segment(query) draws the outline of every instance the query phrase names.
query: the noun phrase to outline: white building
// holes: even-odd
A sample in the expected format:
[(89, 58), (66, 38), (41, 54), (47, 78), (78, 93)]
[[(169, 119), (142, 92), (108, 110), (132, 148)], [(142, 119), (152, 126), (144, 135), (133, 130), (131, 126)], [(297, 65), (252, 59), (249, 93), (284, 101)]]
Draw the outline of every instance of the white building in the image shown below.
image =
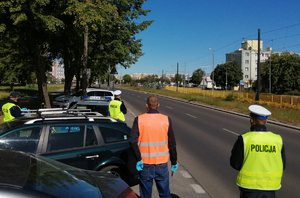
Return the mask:
[(56, 60), (54, 62), (53, 60), (52, 67), (52, 71), (51, 73), (52, 77), (56, 80), (54, 81), (61, 82), (63, 78), (64, 79), (65, 79), (64, 70), (64, 63), (63, 65), (60, 61)]
[[(246, 88), (252, 87), (253, 82), (257, 80), (257, 65), (258, 55), (257, 57), (258, 51), (258, 40), (246, 40), (241, 44), (241, 48), (240, 49), (233, 52), (229, 53), (226, 54), (226, 62), (233, 61), (240, 65), (242, 70), (243, 75), (243, 79), (241, 83)], [(260, 44), (261, 53), (260, 54), (260, 62), (265, 62), (270, 56), (272, 52), (272, 49), (270, 48), (263, 49), (263, 41), (261, 41)]]

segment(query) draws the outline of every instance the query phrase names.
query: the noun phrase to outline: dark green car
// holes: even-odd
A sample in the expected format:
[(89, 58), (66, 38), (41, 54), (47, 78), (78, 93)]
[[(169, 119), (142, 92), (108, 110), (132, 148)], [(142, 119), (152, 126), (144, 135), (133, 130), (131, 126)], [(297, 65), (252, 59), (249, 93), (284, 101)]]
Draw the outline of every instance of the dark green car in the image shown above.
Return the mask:
[(39, 154), (46, 157), (51, 158), (69, 165), (83, 169), (110, 172), (119, 176), (126, 181), (129, 185), (133, 185), (137, 184), (137, 173), (135, 166), (136, 161), (131, 150), (128, 139), (129, 137), (130, 129), (126, 124), (107, 117), (84, 114), (64, 113), (50, 114), (31, 117), (26, 117), (10, 122), (4, 123), (0, 125), (0, 148), (15, 150)]

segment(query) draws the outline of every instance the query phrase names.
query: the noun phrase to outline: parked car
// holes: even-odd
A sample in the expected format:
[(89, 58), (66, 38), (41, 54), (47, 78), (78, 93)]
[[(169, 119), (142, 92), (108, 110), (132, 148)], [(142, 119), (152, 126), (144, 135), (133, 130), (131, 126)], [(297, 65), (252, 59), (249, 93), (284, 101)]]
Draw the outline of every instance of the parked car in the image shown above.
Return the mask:
[(108, 116), (109, 114), (109, 113), (108, 109), (111, 98), (102, 99), (104, 98), (97, 96), (87, 96), (85, 97), (84, 97), (76, 103), (73, 103), (73, 105), (68, 107), (70, 108), (68, 109), (90, 109), (95, 112), (98, 112), (105, 116)]
[(99, 116), (99, 113), (70, 110), (52, 109), (44, 109), (32, 115), (28, 115), (15, 120), (11, 122), (7, 122), (0, 125), (0, 148), (15, 150), (38, 154), (45, 156), (75, 167), (90, 170), (109, 172), (119, 176), (131, 185), (137, 184), (137, 173), (135, 169), (136, 160), (132, 153), (128, 139), (130, 128), (124, 123), (118, 122), (110, 117)]
[[(88, 98), (83, 98), (83, 93), (81, 89), (80, 91), (73, 94), (69, 96), (65, 95), (63, 95), (56, 97), (52, 103), (53, 105), (53, 107), (57, 107), (68, 108), (72, 106), (82, 99), (86, 99)], [(87, 95), (87, 97), (91, 98), (91, 100), (105, 101), (109, 101), (113, 99), (114, 98), (113, 93), (113, 91), (103, 89), (93, 88), (88, 88), (86, 89)]]
[(81, 198), (85, 197), (92, 198), (136, 198), (137, 196), (127, 184), (121, 179), (111, 174), (104, 173), (79, 169), (61, 163), (38, 155), (25, 153), (18, 151), (4, 150), (0, 149), (0, 157), (1, 161), (0, 166), (0, 197), (37, 198), (48, 198), (52, 197), (65, 198)]

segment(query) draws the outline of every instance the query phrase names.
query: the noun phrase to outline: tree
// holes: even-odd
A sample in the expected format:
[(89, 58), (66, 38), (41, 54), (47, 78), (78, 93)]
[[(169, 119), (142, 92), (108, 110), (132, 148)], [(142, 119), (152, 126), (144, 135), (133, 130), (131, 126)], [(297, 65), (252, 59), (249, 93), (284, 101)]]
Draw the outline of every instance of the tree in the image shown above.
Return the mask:
[(225, 62), (227, 63), (217, 65), (217, 66), (214, 71), (214, 78), (216, 85), (216, 86), (220, 86), (224, 89), (230, 89), (234, 86), (238, 85), (238, 84), (243, 77), (242, 71), (240, 66), (234, 62)]
[(192, 83), (198, 85), (200, 85), (201, 82), (203, 77), (205, 74), (205, 72), (200, 68), (196, 70), (195, 70), (192, 75), (191, 80)]
[(286, 94), (297, 91), (300, 92), (300, 57), (298, 54), (284, 53), (282, 54), (272, 54), (270, 58), (266, 62), (262, 64), (262, 87), (264, 90), (268, 90), (269, 84), (269, 70), (271, 64), (271, 83), (272, 93), (281, 94)]
[[(135, 35), (147, 28), (152, 22), (140, 20), (140, 16), (145, 16), (149, 11), (141, 8), (145, 0), (87, 0), (83, 1), (79, 0), (59, 1), (38, 0), (34, 1), (17, 1), (5, 0), (0, 2), (0, 26), (1, 40), (0, 49), (9, 48), (1, 54), (0, 61), (0, 71), (9, 65), (11, 73), (5, 75), (8, 81), (13, 81), (28, 72), (35, 71), (39, 87), (40, 96), (44, 98), (46, 107), (50, 107), (50, 101), (48, 95), (46, 73), (51, 69), (51, 61), (53, 58), (60, 57), (64, 60), (65, 70), (65, 92), (70, 94), (70, 89), (73, 77), (76, 76), (77, 80), (77, 87), (79, 88), (78, 80), (82, 80), (81, 84), (83, 88), (87, 86), (87, 70), (91, 68), (91, 76), (94, 78), (104, 76), (109, 70), (109, 68), (114, 68), (118, 64), (126, 68), (137, 61), (142, 54), (141, 47), (142, 47), (141, 40), (136, 38)], [(4, 45), (2, 41), (6, 41), (7, 45)]]
[(125, 74), (123, 77), (123, 80), (125, 84), (129, 83), (128, 84), (132, 82), (132, 78), (129, 74)]
[(33, 68), (36, 74), (40, 97), (44, 99), (46, 107), (50, 107), (50, 100), (48, 94), (46, 72), (50, 69), (49, 50), (49, 45), (47, 40), (52, 33), (63, 27), (63, 23), (60, 19), (56, 18), (53, 12), (51, 12), (55, 1), (35, 0), (37, 1), (17, 1), (3, 0), (0, 5), (1, 12), (0, 13), (0, 28), (1, 36), (5, 35), (9, 35), (10, 38), (14, 38), (17, 45), (11, 45), (12, 49), (19, 51), (19, 56), (15, 56), (15, 61), (21, 64), (25, 64), (29, 67)]

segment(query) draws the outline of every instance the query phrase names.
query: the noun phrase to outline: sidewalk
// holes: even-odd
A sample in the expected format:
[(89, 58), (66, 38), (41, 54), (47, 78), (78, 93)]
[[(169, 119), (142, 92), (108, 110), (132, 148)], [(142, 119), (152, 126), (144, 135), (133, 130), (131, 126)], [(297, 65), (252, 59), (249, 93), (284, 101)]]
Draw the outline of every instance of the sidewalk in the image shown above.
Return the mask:
[[(192, 176), (182, 165), (180, 165), (178, 170), (172, 177), (170, 174), (170, 188), (172, 196), (172, 197), (177, 198), (177, 197), (184, 198), (210, 198), (210, 197)], [(129, 127), (131, 127), (135, 117), (140, 113), (135, 110), (134, 107), (125, 101), (124, 101), (128, 111), (126, 115), (126, 122)], [(152, 198), (159, 198), (159, 197), (154, 181), (153, 186)], [(132, 188), (137, 195), (139, 195), (139, 186), (137, 185), (132, 187)], [(169, 163), (169, 167), (171, 166)]]
[[(172, 196), (172, 197), (177, 198), (177, 197), (184, 198), (210, 198), (210, 197), (204, 190), (192, 177), (184, 167), (180, 166), (179, 170), (172, 176), (170, 176), (170, 188)], [(152, 198), (159, 198), (159, 197), (154, 181), (153, 186)], [(132, 187), (132, 188), (137, 195), (139, 195), (139, 186), (137, 185)]]

